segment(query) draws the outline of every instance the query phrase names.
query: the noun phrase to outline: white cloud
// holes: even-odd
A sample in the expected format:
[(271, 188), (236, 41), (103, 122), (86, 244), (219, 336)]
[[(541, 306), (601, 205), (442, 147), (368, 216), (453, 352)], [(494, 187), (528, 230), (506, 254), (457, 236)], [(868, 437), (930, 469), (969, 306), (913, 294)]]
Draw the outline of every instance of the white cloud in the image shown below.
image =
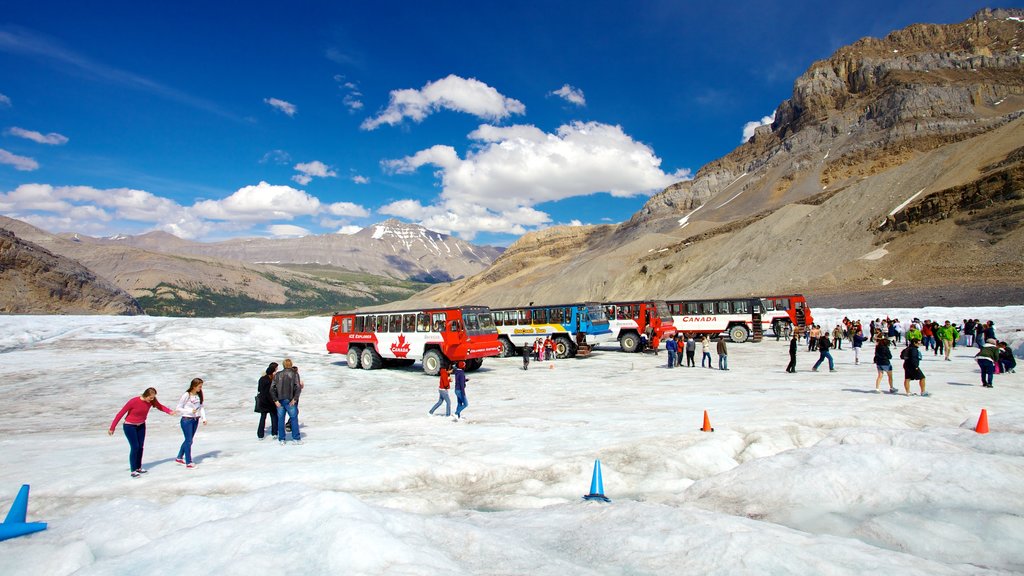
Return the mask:
[(759, 121), (755, 121), (747, 122), (743, 127), (743, 134), (741, 142), (745, 143), (753, 136), (755, 131), (758, 127), (773, 124), (775, 117), (774, 111), (770, 116), (765, 116)]
[(270, 163), (281, 165), (285, 165), (291, 163), (291, 157), (285, 150), (276, 149), (264, 154), (260, 161), (261, 164)]
[(560, 89), (551, 92), (550, 94), (559, 96), (569, 102), (578, 106), (585, 106), (586, 102), (584, 94), (582, 90), (573, 87), (568, 84), (564, 84)]
[(370, 212), (363, 207), (354, 203), (348, 202), (335, 202), (327, 205), (323, 211), (328, 214), (335, 216), (358, 217), (364, 217), (369, 216)]
[(378, 212), (417, 221), (432, 229), (458, 233), (467, 239), (481, 231), (518, 234), (550, 222), (548, 214), (533, 208), (537, 204), (603, 192), (619, 197), (648, 195), (691, 176), (687, 169), (668, 174), (660, 169), (661, 161), (648, 146), (634, 140), (619, 127), (595, 122), (576, 122), (559, 127), (553, 135), (530, 125), (502, 127), (483, 125), (468, 136), (477, 142), (462, 159), (451, 146), (436, 145), (405, 158), (382, 162), (384, 169), (394, 173), (407, 173), (429, 164), (437, 167), (443, 190), (436, 204), (425, 206), (415, 200), (399, 200), (380, 208)]
[(244, 221), (268, 221), (278, 219), (291, 220), (298, 216), (313, 215), (320, 210), (320, 201), (307, 193), (288, 186), (272, 185), (262, 180), (258, 185), (242, 187), (231, 195), (221, 200), (207, 200), (196, 202), (192, 208), (196, 214), (204, 218), (219, 220)]
[(6, 134), (34, 141), (41, 144), (54, 145), (61, 145), (66, 144), (69, 140), (66, 136), (53, 132), (45, 135), (39, 132), (24, 129), (17, 127), (12, 127), (5, 131)]
[(324, 163), (319, 161), (314, 161), (307, 163), (299, 163), (295, 165), (294, 169), (300, 173), (292, 177), (291, 179), (304, 186), (310, 183), (314, 177), (324, 178), (337, 176), (336, 172)]
[(0, 107), (9, 107), (13, 104), (12, 103), (9, 97), (1, 93), (0, 94)]
[(23, 171), (33, 171), (39, 168), (39, 164), (34, 159), (27, 157), (17, 155), (3, 149), (0, 149), (0, 164), (5, 164), (13, 166), (16, 170)]
[(466, 79), (452, 74), (442, 79), (428, 83), (420, 90), (413, 89), (391, 90), (389, 105), (375, 117), (366, 119), (361, 126), (364, 130), (373, 130), (383, 124), (394, 125), (401, 123), (407, 117), (419, 123), (429, 115), (439, 110), (444, 109), (467, 113), (485, 119), (500, 120), (514, 114), (525, 114), (525, 106), (517, 100), (503, 96), (497, 90), (474, 78)]
[(352, 94), (347, 94), (343, 99), (343, 104), (353, 113), (357, 111), (362, 109), (364, 106), (363, 102), (356, 96)]
[(275, 98), (265, 98), (264, 102), (290, 117), (294, 116), (296, 114), (297, 110), (296, 106), (286, 101)]
[(370, 178), (360, 175), (354, 175), (351, 179), (354, 183), (359, 184), (366, 184), (370, 183)]
[(344, 235), (351, 235), (360, 232), (363, 228), (359, 226), (353, 225), (347, 225), (339, 228), (336, 233)]
[(293, 225), (279, 224), (266, 227), (271, 236), (279, 238), (293, 238), (306, 236), (312, 234), (309, 230), (300, 226)]

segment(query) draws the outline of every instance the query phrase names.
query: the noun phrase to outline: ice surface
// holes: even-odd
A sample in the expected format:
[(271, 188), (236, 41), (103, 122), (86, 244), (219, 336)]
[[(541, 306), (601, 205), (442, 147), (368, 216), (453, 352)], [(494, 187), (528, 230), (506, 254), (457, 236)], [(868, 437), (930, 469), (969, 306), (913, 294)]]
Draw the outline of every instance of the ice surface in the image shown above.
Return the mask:
[[(0, 574), (625, 574), (972, 574), (1024, 572), (1024, 385), (1020, 374), (997, 375), (995, 389), (981, 389), (973, 349), (957, 347), (950, 363), (928, 352), (922, 364), (932, 397), (876, 395), (870, 347), (856, 366), (848, 344), (835, 353), (838, 373), (811, 373), (817, 354), (800, 347), (797, 374), (786, 374), (787, 342), (729, 345), (729, 371), (663, 367), (665, 355), (626, 354), (602, 346), (590, 358), (537, 363), (524, 372), (520, 358), (490, 359), (470, 377), (464, 421), (426, 415), (436, 398), (436, 380), (413, 368), (370, 371), (352, 370), (324, 349), (329, 319), (206, 319), (0, 316), (0, 350), (7, 373), (0, 386), (0, 513), (4, 513), (23, 483), (32, 484), (28, 520), (49, 522), (47, 531), (2, 543)], [(196, 375), (204, 378), (209, 424), (199, 430), (193, 451), (199, 466), (190, 471), (172, 462), (182, 438), (177, 419), (155, 411), (149, 415), (143, 478), (129, 478), (124, 434), (106, 435), (110, 421), (126, 400), (152, 385), (166, 405), (174, 402)], [(253, 399), (257, 380), (268, 362), (292, 357), (307, 384), (300, 405), (305, 444), (281, 446), (272, 439), (257, 441)], [(991, 319), (1020, 358), (1024, 348), (1024, 307), (812, 311), (823, 327), (849, 318)], [(595, 459), (601, 459), (607, 504), (585, 502)], [(981, 436), (972, 430), (985, 407), (992, 432)], [(699, 432), (706, 409), (716, 432)]]

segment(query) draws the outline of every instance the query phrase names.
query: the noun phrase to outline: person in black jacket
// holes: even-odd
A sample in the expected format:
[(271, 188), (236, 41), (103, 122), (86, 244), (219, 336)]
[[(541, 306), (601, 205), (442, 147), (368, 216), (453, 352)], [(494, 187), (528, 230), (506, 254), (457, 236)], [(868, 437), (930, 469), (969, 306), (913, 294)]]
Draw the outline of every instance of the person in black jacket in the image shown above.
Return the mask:
[(789, 345), (789, 354), (790, 360), (786, 370), (789, 373), (796, 373), (796, 355), (798, 343), (798, 335), (794, 332), (791, 337)]
[(277, 371), (278, 365), (276, 362), (271, 362), (266, 370), (265, 375), (259, 378), (256, 400), (256, 412), (260, 413), (260, 417), (257, 432), (257, 436), (259, 440), (263, 440), (265, 436), (265, 428), (267, 415), (270, 414), (272, 434), (276, 433), (278, 424), (277, 410), (270, 392), (273, 377)]
[(904, 348), (900, 355), (904, 362), (903, 363), (905, 374), (904, 384), (906, 395), (910, 396), (910, 382), (918, 379), (920, 387), (920, 396), (927, 396), (926, 389), (926, 378), (920, 367), (922, 355), (918, 346), (920, 340), (912, 339), (906, 348)]
[(889, 393), (895, 393), (897, 389), (893, 386), (892, 367), (891, 363), (892, 359), (892, 354), (888, 340), (883, 337), (879, 339), (876, 345), (873, 362), (876, 366), (878, 374), (876, 380), (876, 393), (880, 393), (880, 384), (884, 375), (888, 375)]
[(834, 361), (829, 351), (831, 346), (831, 343), (827, 333), (822, 333), (818, 340), (817, 348), (820, 355), (818, 360), (813, 366), (812, 371), (817, 371), (822, 362), (826, 359), (828, 360), (829, 368), (830, 372), (836, 372), (834, 365)]

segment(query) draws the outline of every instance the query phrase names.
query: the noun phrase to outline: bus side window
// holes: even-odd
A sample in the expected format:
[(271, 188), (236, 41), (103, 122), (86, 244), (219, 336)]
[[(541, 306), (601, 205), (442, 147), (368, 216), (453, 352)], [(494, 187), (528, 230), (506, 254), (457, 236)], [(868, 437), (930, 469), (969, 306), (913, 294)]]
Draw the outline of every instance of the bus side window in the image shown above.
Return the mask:
[(533, 315), (532, 324), (542, 324), (547, 323), (547, 309), (533, 309)]
[(750, 313), (748, 302), (744, 301), (732, 301), (732, 313), (737, 314), (745, 314)]
[(416, 325), (416, 314), (406, 314), (403, 316), (402, 327), (402, 332), (414, 332)]
[(444, 330), (446, 318), (444, 313), (434, 313), (432, 317), (433, 325), (433, 332), (441, 332)]
[(364, 325), (365, 317), (361, 316), (357, 316), (355, 319), (355, 332), (364, 332)]
[(458, 320), (456, 319), (452, 319), (449, 326), (449, 331), (452, 332), (459, 332), (460, 330), (460, 324)]
[(429, 316), (425, 313), (417, 313), (417, 327), (416, 325), (417, 332), (427, 332), (429, 329)]
[(345, 333), (351, 333), (353, 326), (353, 318), (349, 317), (345, 317), (342, 321), (341, 331)]
[(729, 303), (726, 301), (719, 301), (715, 303), (716, 305), (717, 313), (722, 314), (729, 314)]
[(702, 308), (702, 313), (708, 315), (715, 313), (714, 306), (712, 302), (704, 302), (700, 304)]

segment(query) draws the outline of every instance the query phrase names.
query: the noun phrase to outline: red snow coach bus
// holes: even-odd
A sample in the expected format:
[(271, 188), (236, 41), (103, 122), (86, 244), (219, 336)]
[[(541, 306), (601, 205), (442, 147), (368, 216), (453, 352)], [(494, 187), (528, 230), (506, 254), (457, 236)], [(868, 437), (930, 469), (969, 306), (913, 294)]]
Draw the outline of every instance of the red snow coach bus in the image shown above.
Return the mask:
[(787, 332), (794, 327), (804, 329), (813, 323), (813, 318), (805, 297), (799, 294), (793, 295), (777, 295), (761, 297), (764, 304), (763, 322), (772, 326), (773, 333), (777, 335), (781, 332)]
[(459, 361), (465, 362), (465, 371), (477, 370), (482, 364), (485, 357), (497, 356), (502, 349), (489, 307), (464, 306), (459, 307), (411, 310), (339, 313), (333, 316), (327, 346), (328, 353), (346, 354), (349, 368), (375, 369), (387, 366), (408, 366), (421, 359), (424, 372), (430, 375), (438, 375), (441, 369)]
[[(662, 342), (667, 338), (674, 336), (676, 332), (673, 319), (666, 302), (662, 300), (640, 301), (604, 303), (605, 310), (609, 320), (609, 326), (612, 331), (610, 337), (618, 341), (621, 350), (627, 352), (635, 352), (640, 351), (641, 335), (648, 334), (648, 338), (656, 338), (655, 342)], [(650, 334), (647, 333), (650, 326)]]

